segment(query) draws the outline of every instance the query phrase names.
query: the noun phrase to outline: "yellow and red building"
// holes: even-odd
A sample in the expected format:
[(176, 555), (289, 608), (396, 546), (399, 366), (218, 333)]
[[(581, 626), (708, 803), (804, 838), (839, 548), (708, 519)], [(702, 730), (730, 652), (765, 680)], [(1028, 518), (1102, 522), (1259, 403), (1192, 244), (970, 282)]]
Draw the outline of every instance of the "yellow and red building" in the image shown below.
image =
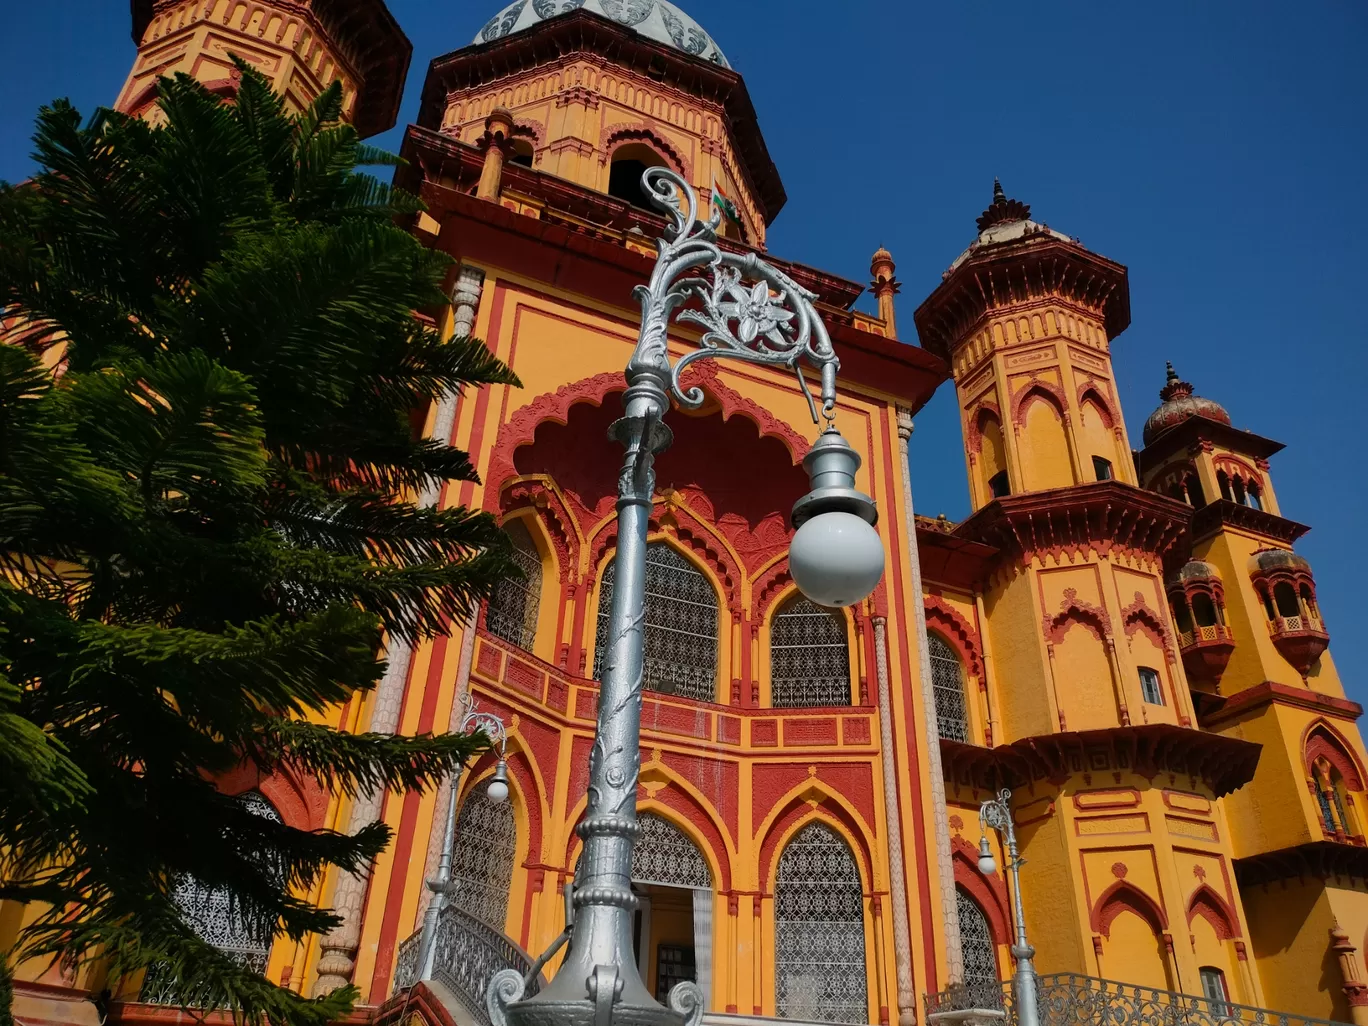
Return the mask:
[[(1008, 787), (1024, 852), (1023, 897), (1038, 968), (1344, 1021), (1368, 1022), (1368, 755), (1329, 653), (1312, 568), (1291, 547), (1308, 528), (1281, 517), (1268, 461), (1282, 446), (1243, 430), (1172, 372), (1136, 451), (1124, 425), (1109, 349), (1130, 321), (1127, 269), (1040, 223), (998, 188), (970, 243), (898, 332), (893, 257), (881, 249), (871, 261), (877, 317), (853, 309), (865, 285), (765, 251), (766, 231), (787, 199), (743, 80), (704, 29), (666, 0), (519, 0), (493, 16), (474, 42), (431, 62), (399, 180), (427, 202), (412, 231), (456, 260), (442, 330), (481, 336), (524, 384), (472, 391), (428, 411), (427, 432), (469, 451), (481, 476), (430, 499), (486, 509), (502, 519), (526, 572), (472, 622), (414, 651), (391, 653), (391, 673), (366, 703), (338, 713), (344, 726), (411, 733), (451, 729), (466, 693), (508, 725), (511, 799), (501, 806), (485, 797), (492, 755), (461, 777), (457, 865), (461, 911), (521, 951), (539, 954), (564, 927), (563, 888), (575, 871), (597, 697), (598, 623), (612, 585), (616, 445), (609, 440), (639, 322), (632, 289), (649, 276), (663, 218), (646, 207), (637, 184), (645, 166), (670, 166), (706, 197), (715, 185), (736, 206), (722, 245), (758, 251), (815, 294), (841, 361), (841, 426), (864, 460), (857, 486), (877, 500), (887, 567), (876, 593), (849, 611), (821, 610), (798, 595), (787, 570), (788, 508), (808, 488), (800, 462), (814, 436), (806, 401), (785, 372), (745, 364), (697, 365), (704, 408), (671, 414), (676, 442), (657, 462), (639, 803), (646, 827), (638, 853), (640, 968), (652, 991), (692, 972), (703, 982), (712, 1014), (888, 1024), (917, 1022), (924, 993), (1011, 975), (1011, 912), (1005, 878), (978, 870), (978, 803)], [(119, 104), (146, 110), (156, 75), (182, 69), (231, 95), (231, 53), (251, 59), (297, 104), (340, 78), (350, 115), (368, 133), (393, 123), (411, 48), (381, 0), (139, 0), (133, 4), (140, 55)], [(245, 776), (224, 786), (257, 791), (291, 824), (346, 829), (383, 817), (396, 839), (364, 880), (328, 879), (313, 897), (345, 915), (334, 935), (259, 953), (272, 979), (310, 993), (353, 981), (368, 1006), (391, 1002), (401, 947), (421, 924), (448, 794), (393, 796), (359, 807), (288, 780)], [(959, 525), (916, 515), (907, 450), (914, 415), (942, 385), (958, 396), (973, 513)], [(80, 1021), (57, 975), (20, 993), (32, 1020)], [(156, 1019), (131, 989), (116, 1015)], [(431, 1021), (474, 1014), (418, 1003)], [(697, 343), (682, 329), (670, 342), (676, 355)], [(0, 913), (0, 942), (22, 913)]]

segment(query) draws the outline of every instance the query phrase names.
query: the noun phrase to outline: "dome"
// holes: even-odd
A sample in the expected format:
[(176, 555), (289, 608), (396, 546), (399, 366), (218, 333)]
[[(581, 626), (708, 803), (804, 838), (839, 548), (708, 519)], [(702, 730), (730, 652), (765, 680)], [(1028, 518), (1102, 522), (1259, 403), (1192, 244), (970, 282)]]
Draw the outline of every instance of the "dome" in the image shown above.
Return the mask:
[(732, 67), (711, 36), (692, 18), (667, 0), (516, 0), (506, 6), (487, 23), (472, 42), (476, 44), (487, 43), (530, 28), (543, 21), (578, 10), (594, 13), (633, 30), (645, 37), (726, 68)]
[(1250, 559), (1249, 568), (1252, 573), (1267, 572), (1278, 570), (1301, 571), (1310, 573), (1310, 565), (1307, 560), (1291, 551), (1283, 549), (1270, 549), (1255, 553)]
[(1160, 393), (1162, 404), (1147, 420), (1143, 429), (1143, 442), (1148, 445), (1164, 432), (1194, 416), (1198, 416), (1227, 425), (1232, 424), (1229, 414), (1219, 403), (1193, 394), (1192, 384), (1180, 380), (1171, 362), (1167, 366), (1167, 383)]
[(1184, 565), (1169, 578), (1169, 585), (1181, 584), (1188, 581), (1209, 580), (1220, 581), (1220, 574), (1216, 567), (1204, 561), (1193, 559)]

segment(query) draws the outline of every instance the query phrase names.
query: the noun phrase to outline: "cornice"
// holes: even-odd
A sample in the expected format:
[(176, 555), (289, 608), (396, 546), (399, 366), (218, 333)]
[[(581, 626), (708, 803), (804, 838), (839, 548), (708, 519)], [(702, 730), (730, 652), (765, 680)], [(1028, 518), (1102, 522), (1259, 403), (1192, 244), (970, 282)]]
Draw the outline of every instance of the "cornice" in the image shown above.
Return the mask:
[(418, 124), (429, 128), (438, 127), (449, 93), (471, 89), (581, 53), (593, 54), (656, 82), (721, 105), (725, 109), (728, 131), (766, 225), (770, 225), (787, 201), (786, 190), (761, 133), (757, 115), (742, 77), (736, 72), (642, 36), (592, 12), (578, 9), (492, 42), (469, 46), (432, 60), (423, 89)]
[(1018, 789), (1042, 780), (1061, 788), (1073, 775), (1106, 770), (1132, 771), (1151, 779), (1163, 772), (1188, 775), (1203, 781), (1219, 798), (1252, 781), (1262, 745), (1191, 728), (1162, 724), (1152, 724), (1032, 736), (993, 749), (944, 739), (940, 743), (946, 782), (972, 786), (981, 790)]
[(955, 347), (967, 338), (975, 324), (991, 313), (1027, 300), (1047, 296), (1056, 296), (1100, 311), (1109, 340), (1124, 331), (1131, 321), (1126, 268), (1079, 245), (1042, 232), (1011, 242), (982, 246), (949, 273), (913, 314), (921, 344), (947, 360)]
[(1237, 881), (1240, 889), (1290, 879), (1308, 879), (1325, 880), (1339, 875), (1368, 881), (1368, 849), (1352, 843), (1327, 840), (1319, 840), (1279, 850), (1236, 859), (1234, 863)]
[(1284, 444), (1200, 415), (1194, 414), (1161, 434), (1139, 453), (1139, 469), (1143, 475), (1177, 452), (1184, 451), (1203, 441), (1208, 441), (1257, 459), (1266, 459), (1285, 449)]
[(1005, 558), (1018, 558), (1025, 563), (1039, 556), (1080, 555), (1090, 551), (1104, 557), (1115, 551), (1144, 554), (1162, 560), (1187, 537), (1191, 515), (1190, 507), (1171, 498), (1111, 480), (1004, 497), (986, 505), (954, 530), (955, 536), (997, 547)]
[[(273, 6), (313, 22), (315, 31), (322, 29), (340, 51), (338, 55), (353, 63), (361, 80), (353, 123), (363, 138), (386, 131), (396, 123), (412, 53), (412, 45), (383, 0), (268, 0)], [(173, 6), (166, 0), (130, 0), (133, 42), (140, 46), (144, 32), (159, 8)]]
[(925, 524), (919, 521), (915, 527), (923, 580), (929, 585), (936, 585), (973, 592), (987, 576), (999, 552), (994, 546), (965, 538), (958, 537), (937, 527)]
[(1247, 714), (1273, 704), (1303, 709), (1333, 718), (1353, 722), (1363, 714), (1363, 707), (1354, 701), (1271, 681), (1267, 681), (1229, 696), (1206, 695), (1198, 720), (1204, 728), (1215, 729)]
[(1192, 538), (1195, 543), (1206, 539), (1227, 527), (1243, 530), (1288, 546), (1311, 530), (1308, 526), (1289, 520), (1267, 511), (1259, 510), (1225, 499), (1218, 499), (1195, 511), (1192, 518)]

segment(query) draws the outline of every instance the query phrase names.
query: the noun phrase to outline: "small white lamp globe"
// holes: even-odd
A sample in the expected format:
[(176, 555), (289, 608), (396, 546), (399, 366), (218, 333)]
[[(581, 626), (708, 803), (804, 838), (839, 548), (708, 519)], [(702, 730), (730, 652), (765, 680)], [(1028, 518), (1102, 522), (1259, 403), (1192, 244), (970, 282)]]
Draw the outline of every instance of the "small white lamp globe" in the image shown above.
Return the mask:
[(802, 524), (792, 539), (789, 555), (790, 572), (799, 589), (816, 604), (831, 607), (846, 607), (861, 601), (873, 591), (883, 573), (885, 556), (877, 531), (865, 520), (849, 512), (831, 511), (813, 517)]
[(986, 876), (990, 876), (996, 873), (996, 863), (991, 851), (988, 839), (985, 836), (981, 838), (980, 851), (978, 862), (979, 871)]
[(509, 788), (507, 782), (507, 775), (506, 764), (503, 760), (499, 760), (495, 773), (488, 784), (486, 793), (489, 800), (496, 803), (501, 803), (506, 800), (509, 794)]

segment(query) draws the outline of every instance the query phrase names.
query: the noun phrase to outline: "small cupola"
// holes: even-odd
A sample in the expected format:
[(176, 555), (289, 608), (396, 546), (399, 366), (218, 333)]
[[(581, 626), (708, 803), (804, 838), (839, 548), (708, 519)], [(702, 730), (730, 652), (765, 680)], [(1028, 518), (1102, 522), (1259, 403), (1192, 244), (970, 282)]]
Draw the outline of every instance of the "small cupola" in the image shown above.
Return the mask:
[(1167, 366), (1167, 383), (1160, 392), (1162, 403), (1148, 418), (1143, 429), (1143, 441), (1147, 446), (1165, 432), (1192, 417), (1201, 417), (1229, 426), (1232, 421), (1227, 411), (1218, 402), (1195, 395), (1192, 384), (1180, 379), (1171, 362)]

